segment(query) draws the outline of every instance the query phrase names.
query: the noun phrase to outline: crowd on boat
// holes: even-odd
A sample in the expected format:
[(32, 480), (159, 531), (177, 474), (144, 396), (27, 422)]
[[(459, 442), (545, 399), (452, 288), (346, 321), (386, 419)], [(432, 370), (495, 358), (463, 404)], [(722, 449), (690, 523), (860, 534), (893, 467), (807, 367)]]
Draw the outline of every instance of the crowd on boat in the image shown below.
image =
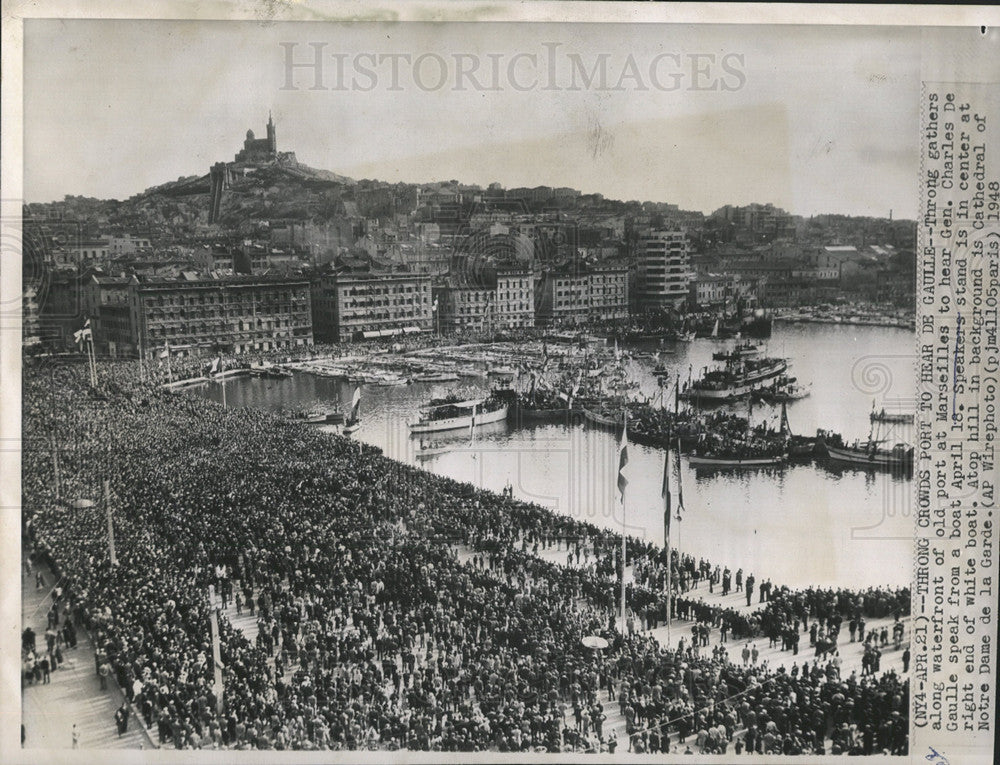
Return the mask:
[[(835, 751), (847, 745), (900, 755), (906, 751), (907, 680), (890, 671), (843, 679), (835, 661), (817, 658), (795, 676), (765, 666), (663, 646), (633, 622), (623, 631), (614, 623), (618, 536), (577, 520), (390, 461), (373, 449), (251, 408), (228, 409), (194, 396), (173, 396), (142, 380), (135, 362), (100, 365), (100, 394), (88, 390), (82, 364), (25, 368), (23, 483), (25, 552), (54, 569), (61, 586), (53, 595), (56, 616), (86, 629), (129, 700), (160, 746), (182, 749), (402, 749), (456, 751), (666, 751), (672, 746), (794, 754)], [(631, 619), (649, 611), (648, 590), (656, 590), (667, 560), (661, 548), (629, 538), (628, 559), (649, 569), (628, 592)], [(225, 692), (220, 712), (213, 686), (210, 586), (223, 600), (220, 635)], [(792, 593), (775, 587), (767, 602), (790, 604), (814, 623), (831, 603), (828, 594)], [(594, 566), (556, 565), (537, 556), (538, 549), (567, 545), (567, 554), (594, 556)], [(869, 612), (880, 599), (852, 592), (832, 601), (837, 613)], [(253, 613), (259, 629), (251, 640), (225, 616), (234, 610)], [(614, 704), (625, 718), (626, 734), (619, 744), (602, 725)], [(117, 562), (112, 565), (101, 487), (108, 480)], [(678, 601), (685, 600), (683, 571), (692, 571), (686, 557), (678, 560)], [(603, 636), (609, 647), (595, 650), (582, 642), (589, 635)], [(89, 496), (93, 505), (69, 500)]]

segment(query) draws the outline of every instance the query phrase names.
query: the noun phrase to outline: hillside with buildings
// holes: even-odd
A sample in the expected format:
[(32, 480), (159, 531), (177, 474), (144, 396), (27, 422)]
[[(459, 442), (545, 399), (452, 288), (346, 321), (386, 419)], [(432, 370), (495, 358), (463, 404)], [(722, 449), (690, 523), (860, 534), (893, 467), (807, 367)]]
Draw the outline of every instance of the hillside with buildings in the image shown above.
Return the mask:
[[(507, 188), (446, 181), (412, 185), (351, 178), (298, 164), (294, 152), (279, 151), (275, 124), (269, 119), (265, 139), (250, 132), (231, 162), (216, 162), (206, 175), (185, 177), (153, 187), (124, 201), (68, 196), (59, 202), (24, 206), (25, 308), (38, 347), (72, 347), (73, 332), (88, 318), (104, 352), (135, 354), (166, 343), (177, 353), (199, 353), (219, 343), (244, 349), (274, 345), (268, 332), (279, 326), (295, 328), (281, 341), (293, 345), (323, 340), (346, 341), (405, 330), (460, 332), (535, 327), (668, 327), (686, 313), (727, 314), (756, 307), (790, 311), (809, 306), (864, 305), (882, 313), (913, 313), (915, 286), (915, 221), (835, 215), (797, 217), (772, 204), (728, 205), (707, 214), (666, 202), (616, 200), (564, 187)], [(224, 308), (202, 309), (220, 296), (256, 316), (263, 305), (275, 316), (267, 326), (231, 317)], [(295, 305), (295, 315), (281, 318), (281, 311)]]

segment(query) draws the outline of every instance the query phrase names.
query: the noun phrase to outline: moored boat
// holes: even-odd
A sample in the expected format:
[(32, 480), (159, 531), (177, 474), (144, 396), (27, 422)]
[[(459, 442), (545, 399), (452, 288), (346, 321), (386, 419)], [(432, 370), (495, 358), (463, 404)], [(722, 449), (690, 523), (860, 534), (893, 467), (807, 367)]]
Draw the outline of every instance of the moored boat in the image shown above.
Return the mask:
[(702, 455), (691, 453), (687, 458), (690, 465), (698, 467), (758, 467), (779, 465), (784, 463), (788, 457), (787, 453), (776, 454), (771, 456), (745, 457), (720, 455), (716, 456), (706, 454)]
[(849, 445), (836, 445), (829, 442), (825, 442), (826, 451), (830, 459), (840, 462), (867, 467), (890, 467), (910, 468), (913, 463), (914, 447), (903, 443), (897, 443), (891, 447), (882, 447), (878, 441), (862, 441), (858, 440)]
[(876, 422), (898, 424), (912, 424), (915, 418), (913, 414), (903, 413), (888, 413), (884, 408), (878, 412), (873, 411), (870, 415), (870, 421), (874, 423)]
[(707, 371), (702, 378), (690, 384), (679, 396), (684, 399), (697, 402), (719, 403), (743, 397), (765, 386), (787, 370), (787, 361), (779, 358), (765, 358), (761, 359), (749, 359), (727, 362), (724, 368)]
[(318, 410), (294, 415), (289, 419), (307, 424), (322, 425), (338, 425), (343, 424), (345, 420), (344, 413), (338, 408), (330, 410), (320, 411)]
[(450, 382), (457, 381), (459, 378), (457, 374), (445, 372), (424, 372), (416, 375), (412, 378), (413, 382), (431, 383)]
[(425, 433), (474, 427), (506, 420), (509, 407), (507, 401), (494, 393), (484, 398), (464, 398), (454, 395), (439, 399), (433, 399), (425, 409), (424, 413), (418, 422), (409, 425), (411, 433)]

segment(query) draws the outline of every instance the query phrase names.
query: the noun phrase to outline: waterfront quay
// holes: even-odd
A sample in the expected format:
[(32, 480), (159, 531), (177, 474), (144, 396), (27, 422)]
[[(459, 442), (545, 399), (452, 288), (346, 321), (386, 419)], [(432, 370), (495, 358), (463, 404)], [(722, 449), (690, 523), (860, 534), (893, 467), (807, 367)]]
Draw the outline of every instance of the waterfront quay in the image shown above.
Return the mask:
[[(152, 738), (169, 748), (344, 749), (480, 751), (665, 751), (674, 745), (721, 753), (747, 747), (764, 752), (906, 751), (906, 679), (888, 658), (851, 677), (854, 660), (818, 655), (807, 676), (763, 661), (767, 630), (806, 635), (805, 622), (848, 652), (847, 623), (862, 618), (875, 625), (897, 617), (905, 635), (910, 593), (904, 586), (840, 585), (836, 575), (811, 586), (786, 586), (761, 558), (753, 568), (721, 549), (707, 557), (697, 550), (695, 513), (684, 515), (684, 551), (600, 524), (393, 460), (371, 445), (296, 423), (241, 400), (256, 384), (275, 394), (304, 383), (296, 378), (234, 381), (227, 407), (202, 397), (159, 390), (136, 363), (98, 364), (98, 391), (89, 390), (86, 371), (69, 364), (25, 372), (25, 433), (58, 432), (55, 451), (46, 439), (25, 440), (25, 521), (42, 554), (52, 557), (63, 573), (64, 598), (90, 614), (114, 613), (104, 624), (113, 672), (129, 680), (150, 677), (163, 691), (151, 699)], [(712, 652), (712, 635), (696, 652), (665, 645), (656, 630), (642, 629), (663, 613), (664, 593), (672, 590), (677, 609), (733, 640), (761, 642), (756, 660)], [(726, 600), (695, 603), (685, 582), (694, 573), (718, 574), (738, 567), (773, 585), (747, 615)], [(624, 544), (629, 580), (621, 622), (617, 572)], [(92, 499), (73, 508), (52, 501), (53, 494)], [(703, 492), (683, 474), (689, 509)], [(646, 499), (656, 496), (635, 474), (631, 490)], [(213, 633), (218, 641), (221, 687), (213, 676)], [(672, 624), (671, 645), (687, 617)], [(53, 423), (52, 396), (62, 402)], [(703, 505), (704, 522), (719, 524)], [(693, 591), (705, 600), (703, 580)]]

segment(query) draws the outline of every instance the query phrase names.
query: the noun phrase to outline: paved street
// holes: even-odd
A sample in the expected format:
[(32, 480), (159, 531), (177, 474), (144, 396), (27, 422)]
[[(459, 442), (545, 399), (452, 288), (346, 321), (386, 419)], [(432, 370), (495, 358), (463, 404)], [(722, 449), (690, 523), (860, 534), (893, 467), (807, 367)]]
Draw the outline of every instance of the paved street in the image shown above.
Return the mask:
[[(95, 653), (87, 632), (78, 625), (76, 649), (63, 650), (66, 661), (51, 675), (51, 683), (25, 685), (22, 675), (22, 720), (25, 730), (25, 749), (68, 749), (72, 747), (72, 729), (75, 724), (79, 733), (78, 749), (129, 749), (152, 748), (151, 741), (134, 715), (130, 717), (127, 733), (119, 738), (113, 716), (124, 698), (113, 677), (109, 678), (107, 690), (102, 690), (95, 669)], [(29, 576), (22, 571), (22, 629), (30, 625), (36, 633), (36, 647), (43, 651), (45, 647), (46, 613), (51, 603), (50, 593), (55, 582), (50, 570), (41, 567), (46, 586), (38, 589), (34, 572)]]

